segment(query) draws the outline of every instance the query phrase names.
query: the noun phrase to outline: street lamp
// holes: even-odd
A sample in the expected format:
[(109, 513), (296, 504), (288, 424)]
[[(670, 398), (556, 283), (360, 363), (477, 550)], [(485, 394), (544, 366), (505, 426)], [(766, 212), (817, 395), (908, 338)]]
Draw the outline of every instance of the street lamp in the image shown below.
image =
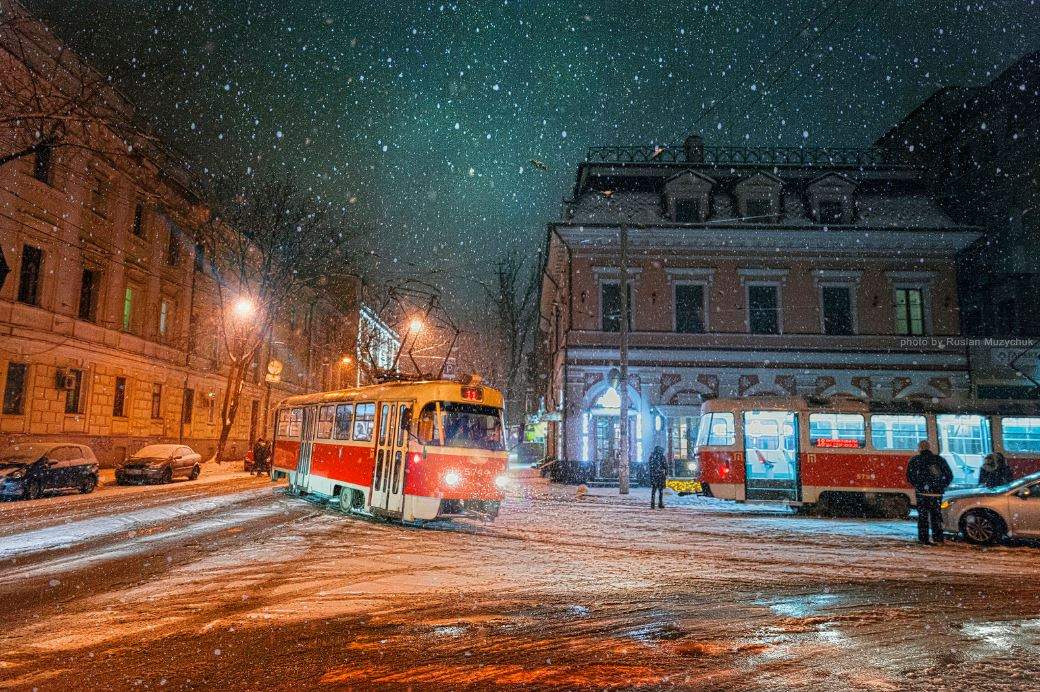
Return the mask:
[(255, 309), (253, 301), (247, 297), (241, 297), (232, 305), (232, 311), (235, 316), (240, 319), (245, 319), (251, 316)]
[(409, 331), (415, 333), (419, 333), (422, 329), (423, 325), (421, 319), (415, 318), (410, 321), (409, 327)]

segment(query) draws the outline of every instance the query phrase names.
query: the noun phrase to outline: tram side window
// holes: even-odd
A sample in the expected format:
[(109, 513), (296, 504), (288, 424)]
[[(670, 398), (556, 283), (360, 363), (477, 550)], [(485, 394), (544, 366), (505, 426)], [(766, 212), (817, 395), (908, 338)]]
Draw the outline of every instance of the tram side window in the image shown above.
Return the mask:
[(316, 433), (316, 437), (322, 439), (328, 439), (332, 437), (335, 410), (335, 406), (329, 405), (320, 407), (319, 412)]
[(817, 447), (834, 448), (864, 448), (866, 438), (865, 421), (862, 415), (856, 414), (828, 413), (812, 413), (809, 417), (810, 438), (811, 444)]
[(295, 408), (290, 411), (290, 417), (287, 436), (293, 438), (300, 438), (302, 430), (303, 412), (303, 408)]
[(417, 423), (417, 436), (422, 444), (441, 446), (440, 433), (440, 427), (438, 423), (438, 418), (436, 414), (436, 403), (428, 403), (423, 408), (419, 416)]
[(1004, 417), (1002, 421), (1004, 451), (1011, 453), (1021, 453), (1040, 452), (1040, 418), (1020, 418)]
[(399, 406), (397, 445), (401, 446), (405, 444), (410, 425), (411, 410), (409, 406), (403, 405)]
[(351, 432), (353, 413), (353, 404), (340, 404), (336, 406), (335, 417), (335, 439), (342, 440), (349, 440), (351, 436)]
[(940, 444), (940, 451), (961, 455), (980, 455), (989, 453), (992, 449), (989, 422), (986, 417), (979, 415), (961, 415), (945, 414), (936, 417), (937, 428)]
[(927, 426), (925, 417), (916, 415), (900, 415), (879, 414), (871, 416), (871, 440), (874, 448), (881, 451), (896, 450), (915, 450), (920, 441), (927, 439)]
[(288, 437), (289, 433), (291, 417), (291, 410), (280, 410), (278, 416), (277, 435), (282, 438)]
[(360, 403), (356, 405), (354, 425), (354, 432), (353, 439), (359, 441), (371, 441), (373, 433), (375, 414), (375, 403)]
[(712, 446), (732, 446), (735, 442), (734, 414), (726, 412), (706, 414), (702, 417), (697, 439), (697, 446), (707, 445)]

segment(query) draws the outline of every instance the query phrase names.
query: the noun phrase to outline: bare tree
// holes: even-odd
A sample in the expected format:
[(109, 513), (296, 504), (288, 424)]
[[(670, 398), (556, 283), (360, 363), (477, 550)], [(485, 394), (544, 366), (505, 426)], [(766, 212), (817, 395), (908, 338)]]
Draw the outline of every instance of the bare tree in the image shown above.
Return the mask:
[(83, 149), (103, 158), (116, 168), (143, 147), (158, 146), (158, 141), (141, 122), (135, 122), (134, 110), (106, 78), (92, 68), (54, 37), (44, 25), (13, 0), (0, 0), (0, 68), (6, 76), (0, 80), (0, 166), (26, 157), (46, 155), (60, 149)]
[(533, 343), (538, 306), (537, 301), (538, 279), (537, 267), (517, 249), (506, 251), (494, 264), (494, 269), (489, 281), (482, 282), (490, 310), (490, 340), (500, 342), (499, 356), (501, 379), (505, 397), (507, 423), (519, 426), (522, 416), (523, 391), (529, 371), (527, 360)]
[(219, 305), (219, 331), (228, 362), (227, 384), (221, 406), (221, 422), (216, 454), (218, 461), (222, 459), (230, 431), (237, 415), (245, 378), (277, 321), (284, 318), (293, 306), (321, 294), (330, 296), (345, 295), (344, 282), (357, 279), (352, 267), (357, 266), (354, 242), (360, 232), (348, 228), (339, 214), (328, 205), (320, 203), (289, 180), (254, 184), (219, 205), (201, 234), (208, 272), (214, 277)]

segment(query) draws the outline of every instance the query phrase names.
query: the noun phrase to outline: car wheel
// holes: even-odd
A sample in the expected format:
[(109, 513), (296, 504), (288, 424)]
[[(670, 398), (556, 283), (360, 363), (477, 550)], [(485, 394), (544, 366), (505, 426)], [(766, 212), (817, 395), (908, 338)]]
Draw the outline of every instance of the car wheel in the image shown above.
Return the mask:
[(31, 479), (26, 483), (24, 491), (24, 499), (29, 500), (33, 500), (42, 497), (43, 493), (43, 485), (41, 480), (37, 479)]
[(992, 545), (1002, 538), (1006, 532), (1006, 528), (1002, 519), (993, 512), (985, 510), (973, 510), (965, 514), (961, 521), (961, 531), (967, 541), (977, 545)]
[(201, 470), (199, 465), (197, 464), (192, 467), (192, 468), (188, 476), (188, 480), (194, 480), (198, 479)]
[(172, 482), (173, 478), (172, 467), (167, 467), (163, 472), (161, 479), (161, 483), (168, 484)]
[(98, 483), (98, 478), (96, 475), (92, 475), (85, 479), (79, 488), (79, 491), (83, 494), (88, 494), (92, 492), (96, 487)]

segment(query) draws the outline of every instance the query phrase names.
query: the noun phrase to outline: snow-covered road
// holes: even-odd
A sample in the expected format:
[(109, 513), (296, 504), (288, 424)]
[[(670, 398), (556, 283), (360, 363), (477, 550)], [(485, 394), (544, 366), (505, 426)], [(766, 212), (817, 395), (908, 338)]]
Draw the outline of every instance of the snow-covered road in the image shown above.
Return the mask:
[(62, 498), (0, 508), (0, 686), (62, 690), (77, 687), (247, 688), (332, 686), (445, 688), (503, 686), (866, 689), (932, 688), (1001, 689), (1032, 687), (1040, 676), (1040, 549), (1027, 545), (980, 550), (956, 542), (941, 548), (918, 547), (911, 523), (803, 518), (778, 507), (747, 507), (697, 498), (675, 498), (663, 512), (649, 509), (645, 490), (623, 499), (606, 489), (579, 498), (572, 489), (524, 478), (493, 525), (459, 523), (421, 529), (361, 520), (285, 494), (283, 487), (243, 477), (203, 485), (67, 502)]

